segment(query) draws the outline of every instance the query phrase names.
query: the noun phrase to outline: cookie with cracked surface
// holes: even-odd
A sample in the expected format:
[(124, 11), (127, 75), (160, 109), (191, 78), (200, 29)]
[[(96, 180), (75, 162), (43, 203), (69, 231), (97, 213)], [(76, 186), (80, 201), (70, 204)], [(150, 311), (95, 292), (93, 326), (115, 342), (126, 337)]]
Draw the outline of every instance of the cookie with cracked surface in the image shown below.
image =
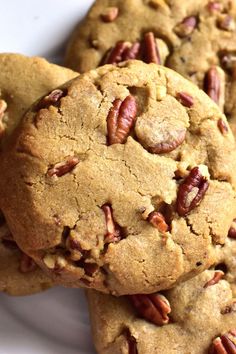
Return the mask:
[(116, 63), (130, 59), (139, 59), (148, 62), (155, 62), (169, 67), (191, 80), (206, 91), (214, 101), (216, 101), (225, 112), (228, 118), (236, 118), (235, 94), (236, 90), (235, 79), (236, 65), (236, 2), (231, 0), (198, 0), (194, 1), (184, 0), (129, 0), (125, 1), (119, 0), (97, 0), (89, 12), (86, 18), (75, 31), (68, 46), (66, 57), (66, 65), (81, 72), (87, 71), (105, 63)]
[[(203, 92), (176, 73), (163, 67), (138, 61), (132, 61), (116, 66), (108, 65), (82, 75), (41, 100), (27, 113), (13, 139), (10, 148), (1, 161), (0, 168), (4, 171), (0, 184), (1, 196), (0, 203), (18, 245), (58, 282), (71, 287), (85, 286), (114, 294), (150, 293), (174, 286), (177, 282), (196, 275), (216, 261), (216, 244), (224, 244), (231, 222), (236, 214), (234, 169), (235, 157), (234, 138), (229, 127), (226, 135), (217, 128), (220, 119), (228, 126), (225, 117), (214, 102)], [(21, 200), (20, 206), (15, 200)]]
[[(39, 58), (31, 58), (16, 54), (0, 54), (0, 135), (1, 155), (7, 151), (8, 139), (17, 125), (21, 117), (32, 104), (40, 97), (49, 91), (78, 75), (70, 70), (48, 63), (45, 59)], [(25, 295), (35, 293), (43, 290), (52, 285), (52, 280), (42, 272), (36, 264), (17, 247), (7, 226), (1, 214), (0, 229), (0, 290), (12, 295)]]
[(139, 295), (122, 297), (118, 298), (91, 290), (87, 291), (93, 335), (95, 344), (98, 354), (180, 354), (218, 354), (222, 353), (227, 354), (236, 352), (236, 299), (233, 295), (230, 283), (226, 280), (216, 270), (207, 270), (192, 279), (178, 285), (174, 288), (165, 292), (148, 295)]

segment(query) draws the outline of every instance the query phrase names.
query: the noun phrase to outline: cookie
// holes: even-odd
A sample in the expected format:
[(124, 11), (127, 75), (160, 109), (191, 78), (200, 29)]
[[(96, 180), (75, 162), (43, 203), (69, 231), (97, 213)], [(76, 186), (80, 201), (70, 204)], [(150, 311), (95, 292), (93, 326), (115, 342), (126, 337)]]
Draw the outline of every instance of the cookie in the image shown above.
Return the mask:
[(31, 257), (56, 281), (64, 285), (74, 287), (84, 286), (118, 295), (137, 293), (150, 293), (172, 287), (177, 283), (197, 275), (216, 261), (218, 244), (224, 244), (232, 221), (236, 214), (234, 165), (236, 160), (234, 139), (225, 117), (214, 102), (202, 91), (173, 71), (155, 64), (146, 64), (140, 61), (132, 61), (116, 66), (108, 65), (85, 74), (54, 91), (36, 103), (26, 115), (12, 139), (10, 146), (0, 163), (2, 177), (0, 181), (1, 206), (14, 237), (22, 250)]
[(199, 275), (166, 292), (147, 295), (136, 295), (117, 298), (110, 295), (105, 295), (92, 290), (87, 290), (87, 296), (89, 303), (93, 337), (98, 354), (111, 354), (115, 353), (130, 354), (208, 354), (232, 353), (236, 352), (236, 300), (233, 295), (230, 283), (222, 277), (223, 273), (213, 270), (207, 270)]
[[(17, 125), (21, 117), (32, 104), (37, 99), (55, 87), (79, 75), (69, 70), (52, 64), (41, 58), (31, 58), (16, 54), (0, 54), (0, 143), (3, 155), (7, 150), (7, 145), (10, 136)], [(0, 290), (12, 295), (25, 295), (35, 293), (45, 289), (52, 285), (51, 279), (45, 275), (30, 257), (26, 256), (16, 245), (5, 221), (3, 215), (1, 215), (0, 228)], [(17, 204), (21, 204), (18, 199)]]
[(231, 0), (198, 0), (194, 1), (184, 0), (129, 0), (125, 1), (119, 0), (97, 0), (89, 12), (86, 18), (75, 31), (68, 46), (66, 57), (66, 65), (81, 72), (87, 71), (105, 63), (114, 64), (127, 59), (138, 59), (148, 62), (155, 62), (169, 67), (195, 82), (198, 86), (206, 91), (214, 101), (218, 103), (229, 119), (236, 119), (235, 93), (236, 89), (235, 81), (236, 45), (236, 2)]

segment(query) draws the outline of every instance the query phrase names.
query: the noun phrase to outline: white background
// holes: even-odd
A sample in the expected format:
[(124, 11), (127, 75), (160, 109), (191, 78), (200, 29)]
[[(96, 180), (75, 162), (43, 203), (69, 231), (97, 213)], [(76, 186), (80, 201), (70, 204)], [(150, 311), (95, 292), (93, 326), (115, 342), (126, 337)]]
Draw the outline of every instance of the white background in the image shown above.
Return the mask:
[[(90, 332), (86, 301), (82, 290), (72, 289), (55, 288), (41, 294), (22, 298), (12, 298), (0, 293), (0, 354), (94, 354)], [(43, 56), (54, 62), (62, 63), (65, 44), (72, 30), (85, 14), (94, 0), (0, 0), (1, 9), (0, 16), (0, 52), (16, 52), (28, 55), (36, 55)]]

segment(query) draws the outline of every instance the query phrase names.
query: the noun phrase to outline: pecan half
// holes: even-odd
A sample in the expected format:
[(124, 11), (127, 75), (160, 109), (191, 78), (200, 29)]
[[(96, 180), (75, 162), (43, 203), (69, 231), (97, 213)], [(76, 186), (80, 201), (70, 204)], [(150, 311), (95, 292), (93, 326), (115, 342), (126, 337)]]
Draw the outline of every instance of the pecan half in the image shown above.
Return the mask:
[(198, 205), (202, 200), (209, 186), (209, 182), (201, 173), (199, 167), (194, 167), (190, 172), (183, 182), (179, 187), (177, 198), (177, 213), (181, 216), (185, 216)]
[(180, 37), (185, 37), (190, 35), (194, 30), (197, 26), (197, 24), (198, 22), (196, 17), (194, 16), (190, 16), (185, 18), (184, 18), (182, 22), (177, 25), (174, 30), (176, 34)]
[(213, 342), (209, 350), (209, 354), (235, 354), (236, 352), (236, 329), (234, 329), (213, 340)]
[(37, 267), (37, 266), (32, 258), (27, 255), (23, 253), (22, 252), (22, 256), (21, 256), (19, 268), (20, 272), (24, 273), (28, 273), (34, 271)]
[(236, 239), (236, 218), (235, 218), (232, 223), (230, 228), (228, 232), (228, 236), (229, 238)]
[(135, 98), (130, 95), (125, 98), (124, 102), (123, 100), (117, 99), (113, 102), (113, 106), (110, 110), (107, 119), (108, 141), (108, 145), (117, 144), (121, 144), (125, 143), (130, 132), (135, 122), (137, 113), (137, 104)]
[(159, 154), (168, 153), (174, 150), (184, 142), (186, 135), (186, 129), (181, 129), (179, 130), (166, 132), (166, 136), (164, 140), (161, 142), (152, 147), (149, 147), (148, 149), (151, 153), (155, 154)]
[(217, 123), (217, 125), (219, 129), (222, 134), (223, 135), (227, 134), (229, 130), (228, 127), (223, 119), (219, 119)]
[(79, 162), (79, 160), (77, 157), (69, 156), (65, 159), (65, 161), (58, 163), (53, 166), (49, 168), (47, 173), (49, 177), (55, 176), (60, 177), (72, 171)]
[(119, 13), (119, 9), (116, 7), (109, 7), (104, 11), (105, 12), (101, 14), (101, 17), (104, 22), (112, 22), (118, 17)]
[(153, 63), (160, 64), (161, 62), (160, 55), (156, 40), (153, 32), (149, 32), (144, 35), (143, 44), (143, 61), (147, 63)]
[(163, 233), (167, 232), (169, 228), (167, 222), (166, 224), (165, 218), (163, 214), (159, 212), (154, 211), (150, 213), (147, 220), (156, 228), (162, 233)]
[(122, 237), (121, 233), (121, 229), (119, 225), (114, 221), (112, 208), (110, 205), (106, 204), (102, 206), (102, 209), (105, 215), (105, 219), (106, 223), (107, 233), (106, 233), (104, 242), (107, 243), (119, 242), (120, 241)]
[(165, 296), (162, 295), (158, 293), (154, 293), (156, 294), (144, 295), (131, 295), (129, 296), (134, 306), (138, 312), (140, 316), (150, 322), (159, 326), (163, 325), (168, 324), (169, 320), (168, 316), (171, 311), (171, 308), (169, 303)]
[(48, 95), (42, 98), (38, 103), (36, 107), (36, 109), (40, 109), (47, 108), (52, 105), (54, 106), (58, 106), (60, 99), (66, 95), (66, 92), (60, 89), (55, 89)]
[(180, 102), (183, 105), (189, 108), (190, 108), (194, 105), (194, 101), (193, 97), (189, 94), (184, 92), (178, 92), (177, 97), (177, 98)]
[(213, 278), (208, 281), (204, 286), (204, 288), (207, 288), (216, 284), (223, 278), (225, 274), (223, 273), (225, 272), (218, 270), (220, 271), (216, 270), (218, 271), (215, 271)]

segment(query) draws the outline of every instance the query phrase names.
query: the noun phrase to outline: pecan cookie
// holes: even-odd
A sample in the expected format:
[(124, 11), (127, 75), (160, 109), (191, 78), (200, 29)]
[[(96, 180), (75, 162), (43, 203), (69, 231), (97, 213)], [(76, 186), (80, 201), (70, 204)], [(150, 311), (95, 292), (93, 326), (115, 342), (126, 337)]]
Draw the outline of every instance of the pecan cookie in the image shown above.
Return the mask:
[[(1, 206), (10, 228), (21, 249), (32, 258), (59, 283), (75, 287), (84, 286), (115, 294), (150, 293), (171, 287), (177, 282), (198, 274), (216, 261), (216, 245), (224, 244), (231, 222), (236, 215), (234, 165), (236, 160), (234, 139), (225, 117), (211, 99), (194, 85), (169, 69), (153, 64), (146, 64), (140, 61), (131, 61), (117, 66), (108, 65), (82, 75), (38, 101), (26, 115), (0, 164), (2, 175), (0, 182)], [(219, 121), (227, 127), (227, 133), (223, 133), (219, 128)]]
[[(30, 58), (16, 54), (0, 54), (0, 132), (1, 160), (7, 149), (7, 143), (12, 132), (17, 125), (21, 117), (32, 104), (37, 99), (55, 87), (79, 75), (69, 70), (55, 65), (49, 64), (46, 60), (39, 58)], [(4, 291), (12, 295), (22, 295), (31, 294), (45, 289), (52, 285), (51, 279), (44, 274), (31, 258), (21, 252), (14, 241), (2, 214), (0, 217), (0, 291)], [(18, 199), (17, 203), (20, 203)]]
[(149, 295), (136, 295), (117, 298), (110, 295), (105, 295), (92, 290), (86, 291), (89, 304), (93, 335), (96, 349), (99, 354), (203, 354), (230, 354), (236, 352), (236, 300), (233, 296), (230, 283), (224, 277), (223, 272), (212, 270), (207, 270), (192, 279), (180, 284), (171, 290), (160, 293), (156, 293)]
[(87, 71), (105, 63), (110, 63), (114, 64), (129, 59), (139, 59), (147, 62), (155, 62), (169, 67), (195, 82), (198, 86), (204, 89), (214, 101), (216, 101), (225, 112), (228, 118), (236, 118), (236, 107), (235, 103), (236, 91), (235, 77), (236, 73), (236, 2), (231, 0), (198, 0), (194, 1), (184, 0), (102, 0), (97, 0), (84, 21), (75, 31), (68, 46), (66, 57), (66, 65), (81, 72)]

